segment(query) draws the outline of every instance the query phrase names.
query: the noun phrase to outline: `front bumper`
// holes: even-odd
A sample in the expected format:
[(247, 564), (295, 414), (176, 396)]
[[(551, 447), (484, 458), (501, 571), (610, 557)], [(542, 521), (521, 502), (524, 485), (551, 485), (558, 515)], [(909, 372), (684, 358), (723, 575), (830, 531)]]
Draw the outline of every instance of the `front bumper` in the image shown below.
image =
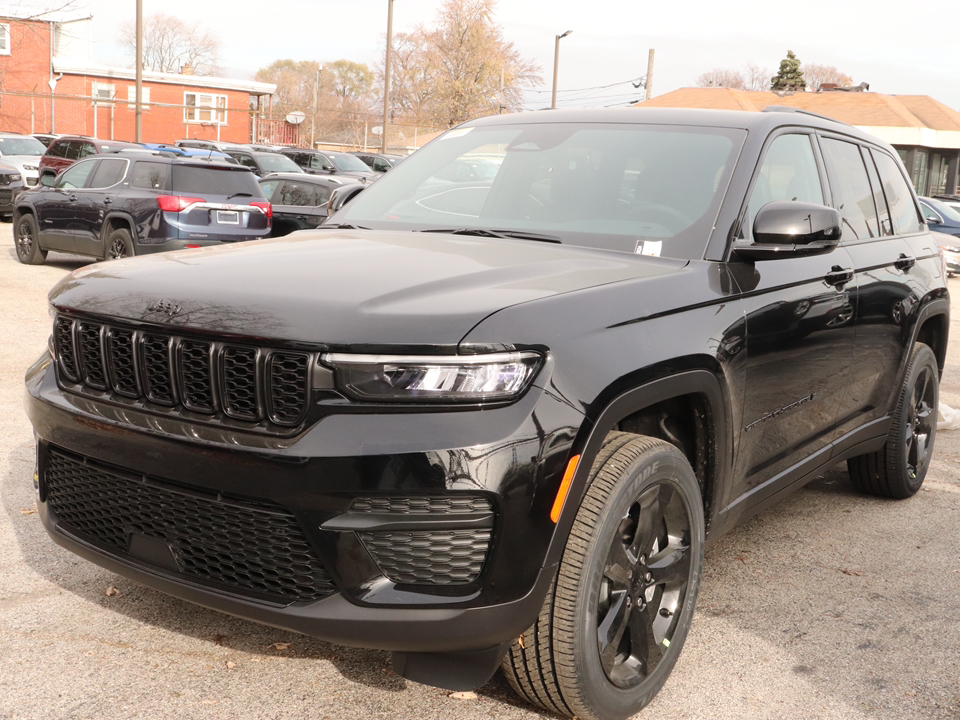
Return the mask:
[[(49, 353), (27, 371), (26, 409), (39, 439), (40, 515), (55, 542), (117, 573), (174, 596), (244, 618), (345, 644), (409, 654), (403, 664), (414, 679), (440, 684), (422, 664), (409, 659), (424, 653), (469, 653), (503, 646), (519, 636), (535, 619), (556, 568), (544, 564), (554, 527), (548, 516), (581, 415), (536, 386), (513, 405), (482, 411), (329, 415), (294, 437), (253, 436), (227, 428), (220, 432), (133, 409), (76, 395), (58, 387)], [(288, 515), (329, 576), (333, 590), (322, 598), (305, 600), (233, 586), (220, 567), (216, 578), (190, 571), (177, 540), (151, 528), (185, 512), (170, 492), (208, 504), (194, 512), (211, 527), (221, 522), (220, 503), (234, 510)], [(84, 523), (62, 520), (50, 495), (52, 457), (66, 457), (73, 467), (86, 468), (75, 482), (130, 482), (157, 494), (154, 525), (144, 529), (143, 515), (124, 519), (124, 543), (111, 545)], [(430, 533), (470, 526), (488, 527), (489, 541), (479, 573), (433, 583), (417, 563), (418, 552), (431, 565)], [(390, 516), (388, 502), (366, 515), (356, 512), (357, 498), (403, 502), (468, 497), (485, 499), (492, 518), (445, 513)], [(387, 561), (377, 551), (402, 543), (412, 549), (399, 560)], [(487, 653), (477, 678), (496, 669)], [(212, 527), (229, 540), (234, 529)], [(135, 494), (141, 506), (148, 502), (146, 490)], [(236, 573), (236, 557), (224, 561)], [(445, 682), (445, 686), (474, 684), (470, 682)]]

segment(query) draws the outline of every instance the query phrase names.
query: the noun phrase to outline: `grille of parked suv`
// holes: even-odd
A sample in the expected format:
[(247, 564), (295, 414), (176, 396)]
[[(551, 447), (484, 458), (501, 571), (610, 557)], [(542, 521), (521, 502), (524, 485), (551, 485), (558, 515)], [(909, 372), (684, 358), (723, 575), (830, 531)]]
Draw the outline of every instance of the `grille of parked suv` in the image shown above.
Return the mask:
[[(493, 509), (489, 500), (483, 496), (461, 495), (443, 496), (365, 497), (355, 499), (350, 508), (350, 514), (373, 515), (384, 519), (394, 514), (403, 527), (358, 533), (359, 537), (386, 577), (399, 584), (456, 586), (472, 583), (479, 577), (489, 550), (493, 528)], [(456, 527), (472, 523), (468, 516), (487, 516), (489, 522), (482, 527)], [(449, 519), (445, 527), (437, 527), (439, 518)], [(417, 529), (418, 522), (430, 525), (429, 529)]]
[(75, 390), (98, 397), (105, 394), (147, 402), (145, 408), (155, 412), (174, 412), (183, 409), (210, 416), (212, 420), (267, 424), (277, 430), (297, 426), (302, 420), (308, 407), (310, 354), (149, 332), (61, 316), (57, 317), (53, 333), (58, 367), (62, 379)]
[[(44, 462), (43, 481), (48, 504), (67, 531), (120, 557), (146, 560), (186, 579), (249, 596), (281, 602), (314, 601), (336, 592), (336, 587), (293, 515), (284, 508), (197, 492), (120, 471), (51, 447)], [(139, 548), (149, 548), (147, 556)]]

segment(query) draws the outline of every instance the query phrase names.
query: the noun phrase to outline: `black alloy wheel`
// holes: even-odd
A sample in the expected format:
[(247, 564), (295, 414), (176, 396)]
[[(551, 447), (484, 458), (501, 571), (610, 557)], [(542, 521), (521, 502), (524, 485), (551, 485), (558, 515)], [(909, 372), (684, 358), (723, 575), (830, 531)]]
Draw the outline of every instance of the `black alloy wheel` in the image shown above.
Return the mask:
[(939, 371), (935, 354), (927, 344), (915, 343), (909, 362), (885, 445), (881, 450), (852, 458), (848, 462), (848, 468), (853, 485), (860, 491), (881, 496), (900, 499), (911, 497), (920, 489), (930, 464), (934, 446), (938, 416), (939, 388)]
[(621, 720), (637, 713), (657, 694), (673, 669), (690, 628), (701, 580), (704, 539), (704, 516), (699, 483), (685, 456), (674, 446), (658, 439), (617, 431), (608, 435), (590, 470), (589, 483), (570, 532), (559, 570), (535, 624), (511, 647), (501, 666), (512, 687), (530, 702), (557, 713), (586, 720)]
[(119, 228), (111, 232), (108, 238), (107, 257), (108, 260), (116, 260), (134, 256), (133, 244), (129, 231), (123, 228)]
[(42, 264), (47, 256), (47, 251), (40, 249), (38, 232), (35, 217), (31, 214), (25, 214), (20, 217), (16, 224), (15, 233), (15, 242), (18, 260), (24, 264)]
[(597, 638), (601, 664), (609, 680), (619, 687), (628, 688), (637, 686), (653, 673), (670, 644), (669, 636), (679, 607), (683, 604), (689, 582), (691, 527), (689, 513), (683, 498), (669, 483), (658, 483), (647, 488), (633, 503), (624, 516), (607, 555), (596, 609)]

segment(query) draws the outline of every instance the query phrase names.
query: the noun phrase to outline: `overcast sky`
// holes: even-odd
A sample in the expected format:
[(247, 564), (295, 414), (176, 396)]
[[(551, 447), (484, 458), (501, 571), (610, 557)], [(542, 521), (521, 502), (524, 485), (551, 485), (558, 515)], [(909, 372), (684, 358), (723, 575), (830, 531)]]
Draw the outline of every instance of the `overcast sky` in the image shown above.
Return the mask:
[[(789, 49), (802, 61), (835, 66), (858, 82), (868, 81), (872, 91), (895, 94), (926, 94), (960, 110), (955, 4), (940, 0), (923, 3), (921, 20), (912, 2), (879, 0), (869, 4), (840, 0), (810, 0), (776, 3), (769, 0), (691, 0), (660, 2), (633, 0), (550, 1), (500, 0), (496, 17), (506, 36), (524, 56), (540, 64), (545, 84), (528, 94), (530, 108), (549, 106), (555, 36), (569, 29), (574, 32), (561, 41), (560, 104), (582, 106), (625, 104), (638, 95), (626, 81), (645, 75), (649, 48), (656, 48), (654, 95), (694, 84), (697, 75), (714, 68), (742, 69), (749, 60), (774, 73)], [(143, 0), (145, 15), (162, 12), (211, 27), (222, 39), (221, 64), (231, 76), (247, 78), (276, 59), (331, 61), (343, 58), (372, 65), (383, 51), (388, 0), (296, 0), (215, 2), (192, 0)], [(94, 63), (132, 65), (115, 42), (122, 22), (134, 19), (136, 0), (76, 0), (78, 7), (93, 13)], [(431, 24), (441, 0), (394, 0), (394, 31), (405, 31), (421, 22)], [(603, 90), (578, 90), (619, 84)], [(34, 4), (33, 0), (21, 0), (21, 7)]]

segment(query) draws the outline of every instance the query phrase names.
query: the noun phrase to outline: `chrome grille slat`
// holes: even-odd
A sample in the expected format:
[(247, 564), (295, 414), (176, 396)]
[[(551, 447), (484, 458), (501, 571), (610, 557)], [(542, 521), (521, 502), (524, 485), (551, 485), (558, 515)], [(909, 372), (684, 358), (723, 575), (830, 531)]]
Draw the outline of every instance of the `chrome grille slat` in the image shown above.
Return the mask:
[(303, 423), (309, 404), (311, 363), (316, 361), (312, 353), (277, 350), (200, 338), (141, 331), (115, 324), (96, 322), (59, 315), (54, 322), (54, 346), (59, 377), (76, 392), (96, 391), (92, 396), (102, 399), (104, 392), (119, 399), (143, 401), (145, 411), (179, 416), (184, 409), (210, 417), (203, 422), (223, 422), (260, 431), (277, 433)]

